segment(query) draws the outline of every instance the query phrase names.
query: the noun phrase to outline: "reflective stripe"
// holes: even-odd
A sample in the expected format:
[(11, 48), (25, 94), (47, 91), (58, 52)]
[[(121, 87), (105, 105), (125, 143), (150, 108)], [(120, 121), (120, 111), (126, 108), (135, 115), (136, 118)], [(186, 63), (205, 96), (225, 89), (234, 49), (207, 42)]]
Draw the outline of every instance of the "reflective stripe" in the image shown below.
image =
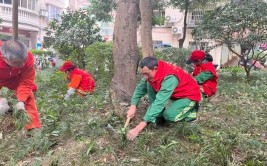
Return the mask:
[[(184, 110), (180, 112), (175, 118), (175, 122), (178, 121), (183, 120), (181, 119), (186, 118), (182, 116), (184, 115), (193, 109), (196, 103), (195, 101), (192, 101), (188, 106), (183, 109)], [(192, 114), (191, 113), (187, 116), (190, 116), (191, 119), (191, 115), (193, 116), (195, 115), (196, 116), (196, 112), (194, 115), (194, 112), (192, 112)]]

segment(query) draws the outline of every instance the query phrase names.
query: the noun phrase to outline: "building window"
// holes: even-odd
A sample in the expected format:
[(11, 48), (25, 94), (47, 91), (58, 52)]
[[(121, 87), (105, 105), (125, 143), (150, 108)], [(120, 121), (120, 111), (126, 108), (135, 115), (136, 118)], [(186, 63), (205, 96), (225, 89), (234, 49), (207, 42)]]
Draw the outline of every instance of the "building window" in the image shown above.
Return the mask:
[(189, 49), (194, 50), (199, 49), (204, 51), (207, 50), (208, 46), (209, 43), (207, 42), (198, 42), (192, 41), (194, 42), (189, 42), (189, 48), (188, 46)]
[(200, 42), (200, 49), (205, 51), (206, 50), (207, 50), (209, 44), (207, 43), (209, 42)]
[(3, 3), (3, 0), (0, 0), (0, 3)]
[(47, 5), (48, 16), (49, 20), (56, 19), (60, 19), (60, 17), (61, 9), (55, 6), (51, 5)]
[(32, 0), (28, 0), (28, 9), (31, 9)]
[(12, 0), (4, 0), (4, 4), (12, 4)]
[(35, 10), (36, 12), (36, 1), (34, 0), (32, 2), (32, 10)]
[(37, 5), (36, 7), (37, 1), (38, 0), (19, 0), (18, 5), (19, 3), (19, 7), (26, 8), (30, 10), (37, 11)]
[(196, 10), (192, 12), (192, 15), (191, 20), (192, 20), (196, 23), (202, 21), (203, 20), (204, 10)]
[(21, 3), (20, 2), (21, 6), (19, 7), (27, 8), (27, 0), (22, 0), (20, 1)]

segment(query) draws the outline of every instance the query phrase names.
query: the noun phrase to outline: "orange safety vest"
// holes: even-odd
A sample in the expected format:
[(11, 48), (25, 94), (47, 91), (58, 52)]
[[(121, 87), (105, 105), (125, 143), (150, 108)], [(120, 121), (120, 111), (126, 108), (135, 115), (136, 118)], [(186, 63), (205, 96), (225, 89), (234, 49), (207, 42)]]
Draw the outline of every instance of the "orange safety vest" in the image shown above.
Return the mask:
[(70, 81), (71, 81), (68, 86), (68, 88), (73, 88), (78, 90), (79, 91), (92, 92), (94, 91), (96, 86), (95, 85), (95, 81), (91, 75), (90, 73), (80, 69), (76, 68), (73, 70), (72, 70), (69, 76)]

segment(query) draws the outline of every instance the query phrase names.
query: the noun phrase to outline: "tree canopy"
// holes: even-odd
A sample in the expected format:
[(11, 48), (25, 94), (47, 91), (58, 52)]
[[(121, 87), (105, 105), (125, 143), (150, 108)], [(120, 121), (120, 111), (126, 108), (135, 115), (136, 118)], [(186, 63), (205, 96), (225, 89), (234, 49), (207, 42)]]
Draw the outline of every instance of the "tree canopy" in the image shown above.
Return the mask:
[[(81, 9), (74, 11), (67, 9), (67, 11), (63, 13), (59, 19), (55, 19), (51, 21), (48, 28), (46, 29), (47, 31), (46, 35), (55, 39), (55, 41), (49, 44), (54, 46), (55, 49), (61, 53), (62, 59), (69, 59), (74, 61), (80, 67), (85, 67), (84, 60), (85, 53), (85, 48), (97, 41), (101, 41), (101, 36), (98, 34), (100, 30), (96, 23), (96, 19), (88, 14), (89, 11), (86, 9)], [(50, 46), (47, 42), (46, 45)]]
[[(237, 55), (243, 62), (248, 78), (250, 70), (253, 65), (248, 65), (249, 58), (256, 60), (260, 60), (264, 58), (264, 56), (260, 56), (260, 54), (254, 54), (255, 49), (260, 43), (266, 42), (267, 36), (267, 18), (266, 13), (267, 3), (261, 0), (244, 0), (239, 2), (232, 1), (223, 6), (217, 8), (209, 13), (205, 16), (203, 21), (193, 30), (193, 35), (196, 40), (209, 39), (213, 39), (220, 45), (224, 44), (228, 47), (230, 51)], [(239, 44), (241, 47), (241, 54), (232, 49), (233, 44)], [(249, 53), (252, 56), (248, 57)]]
[(112, 20), (112, 11), (116, 9), (117, 5), (117, 4), (116, 0), (100, 0), (102, 1), (96, 0), (89, 0), (90, 2), (90, 13), (94, 15), (95, 15), (98, 21), (102, 21), (107, 22)]

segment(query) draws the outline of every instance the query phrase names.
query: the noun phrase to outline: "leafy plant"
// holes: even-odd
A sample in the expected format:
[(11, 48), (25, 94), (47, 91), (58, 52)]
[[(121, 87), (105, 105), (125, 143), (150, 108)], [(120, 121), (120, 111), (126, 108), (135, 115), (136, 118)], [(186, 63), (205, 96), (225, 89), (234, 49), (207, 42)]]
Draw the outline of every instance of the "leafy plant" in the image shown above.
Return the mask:
[(25, 110), (15, 110), (12, 115), (13, 115), (15, 122), (15, 126), (17, 130), (21, 130), (24, 126), (25, 128), (25, 125), (29, 124), (31, 120), (30, 119), (28, 115)]
[[(85, 60), (86, 64), (86, 68), (93, 76), (96, 80), (102, 80), (97, 83), (103, 83), (103, 84), (99, 86), (108, 86), (111, 80), (114, 72), (114, 64), (112, 56), (112, 43), (107, 43), (97, 42), (87, 47), (85, 51), (86, 56)], [(109, 83), (108, 84), (104, 84), (105, 83)]]
[(35, 55), (50, 55), (54, 53), (52, 51), (38, 50), (34, 50), (36, 49), (32, 50), (31, 49), (31, 53)]
[[(246, 77), (249, 78), (251, 69), (257, 61), (260, 61), (266, 57), (267, 55), (263, 50), (259, 52), (254, 52), (257, 46), (265, 42), (267, 38), (266, 37), (267, 26), (266, 25), (267, 19), (265, 16), (264, 11), (266, 10), (267, 4), (265, 1), (259, 0), (244, 0), (242, 1), (231, 1), (225, 4), (206, 14), (203, 21), (193, 30), (193, 35), (196, 40), (209, 39), (215, 40), (218, 46), (221, 45), (226, 45), (231, 52), (235, 55), (239, 57), (244, 67), (246, 73)], [(241, 52), (236, 51), (233, 46), (237, 44), (241, 47)], [(253, 59), (256, 61), (253, 63), (249, 63)], [(254, 13), (249, 15), (246, 13)]]
[(166, 60), (164, 61), (170, 62), (182, 68), (185, 68), (186, 64), (186, 60), (189, 58), (191, 51), (190, 49), (182, 48), (166, 48), (166, 49), (159, 51), (155, 51), (155, 57), (160, 58), (158, 59)]
[(95, 42), (103, 40), (99, 34), (99, 28), (96, 23), (96, 19), (88, 14), (89, 13), (88, 9), (84, 9), (80, 8), (79, 10), (72, 11), (71, 9), (67, 9), (67, 11), (62, 13), (60, 19), (55, 19), (49, 23), (49, 27), (46, 30), (46, 35), (49, 37), (53, 37), (56, 39), (50, 43), (46, 43), (47, 46), (53, 46), (60, 54), (60, 58), (65, 59), (71, 60), (81, 68), (85, 68), (85, 57), (86, 59), (85, 50), (87, 47)]

